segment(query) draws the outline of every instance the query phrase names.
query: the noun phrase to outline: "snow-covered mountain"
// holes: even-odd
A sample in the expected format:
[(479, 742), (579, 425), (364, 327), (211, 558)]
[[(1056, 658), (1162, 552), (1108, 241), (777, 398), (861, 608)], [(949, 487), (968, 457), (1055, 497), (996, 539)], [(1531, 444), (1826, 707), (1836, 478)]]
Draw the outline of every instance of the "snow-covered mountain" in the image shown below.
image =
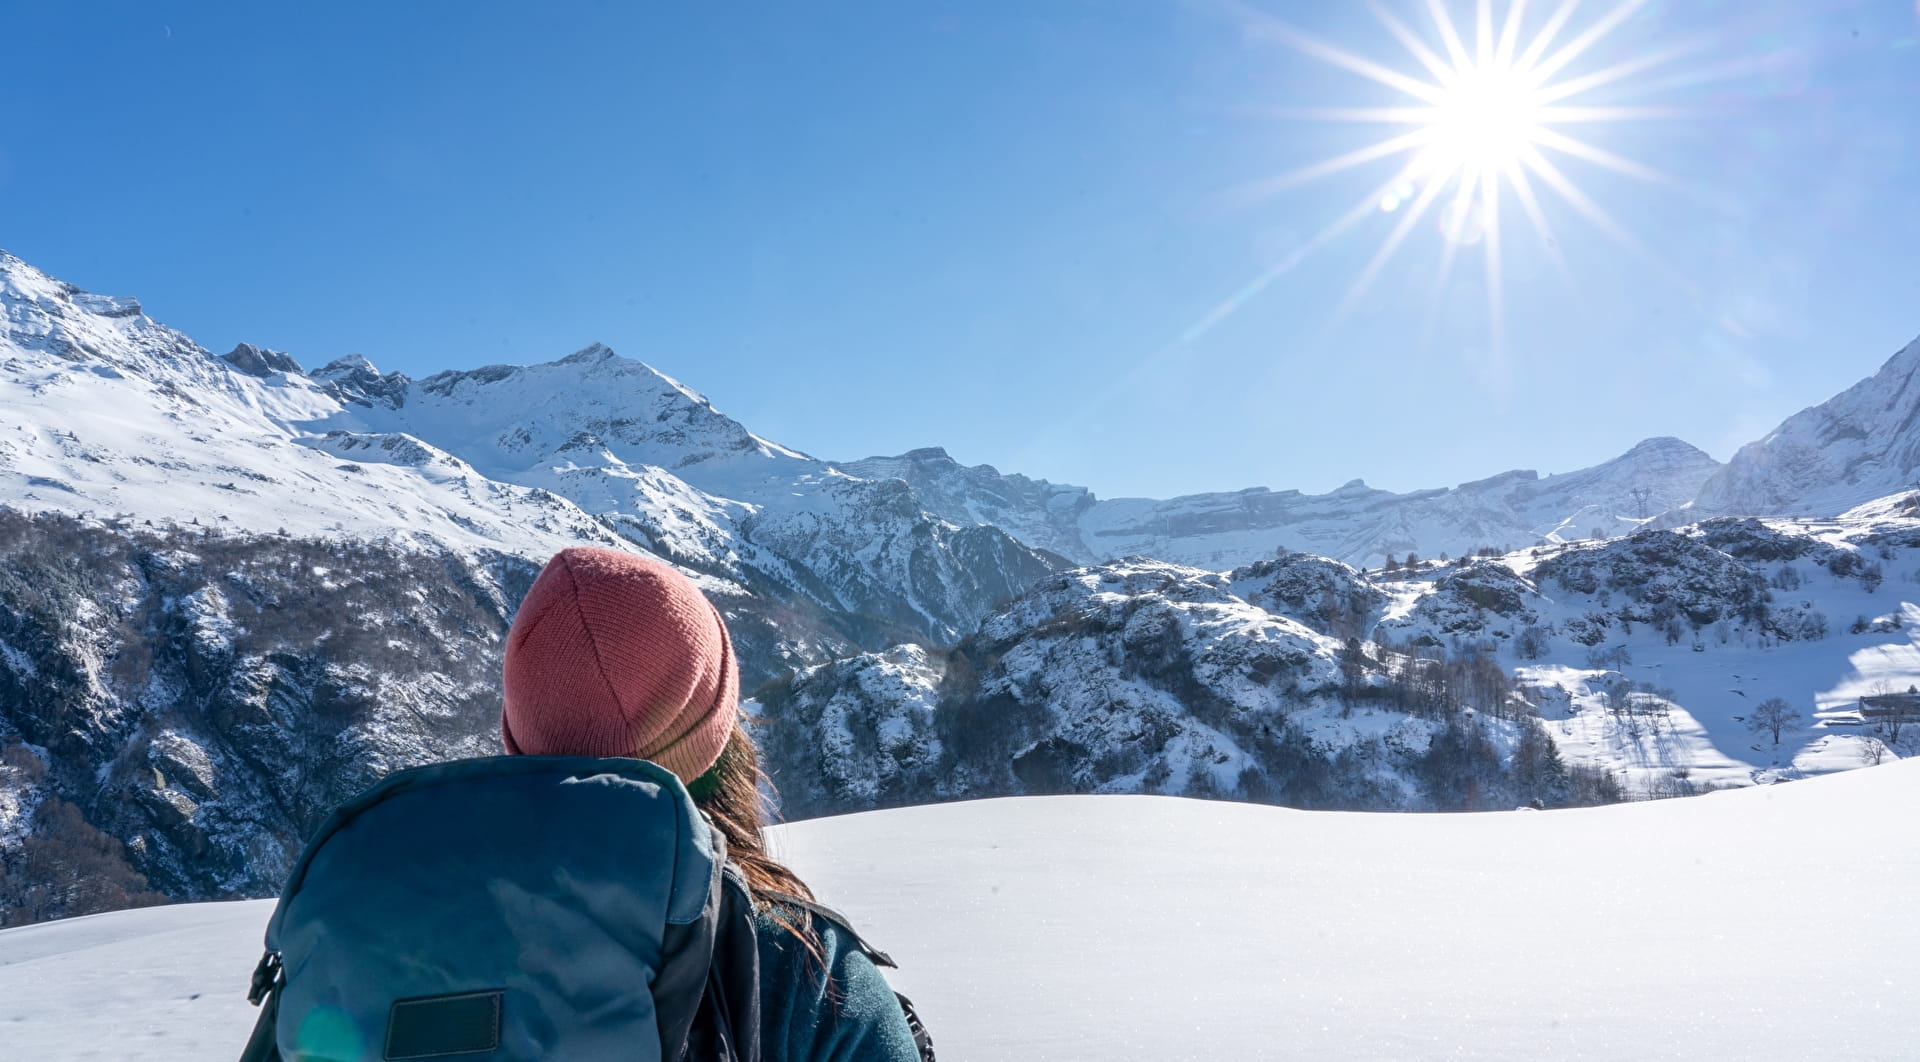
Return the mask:
[[(836, 465), (757, 436), (677, 380), (597, 345), (545, 366), (498, 366), (411, 379), (350, 356), (308, 373), (289, 355), (244, 344), (219, 356), (149, 318), (133, 300), (91, 295), (0, 255), (0, 617), (0, 892), (88, 910), (153, 889), (182, 898), (271, 892), (289, 849), (331, 804), (387, 768), (491, 748), (499, 637), (523, 586), (549, 552), (577, 541), (658, 552), (689, 571), (727, 614), (750, 689), (768, 678), (759, 726), (792, 813), (1019, 793), (1161, 791), (1353, 808), (1455, 808), (1666, 795), (1840, 769), (1917, 751), (1856, 710), (1861, 695), (1920, 679), (1919, 615), (1898, 590), (1916, 576), (1913, 496), (1883, 498), (1830, 522), (1724, 522), (1592, 543), (1684, 505), (1716, 466), (1686, 443), (1656, 438), (1597, 468), (1545, 477), (1519, 471), (1445, 490), (1398, 495), (1354, 484), (1322, 496), (1260, 490), (1158, 501), (1095, 499), (1087, 490), (955, 463), (938, 449)], [(1754, 744), (1746, 709), (1777, 695), (1801, 709), (1779, 746)], [(1476, 555), (1472, 564), (1404, 566), (1408, 553)]]
[[(0, 402), (10, 414), (0, 429), (0, 503), (24, 510), (127, 516), (158, 524), (208, 521), (241, 532), (375, 537), (432, 548), (497, 551), (538, 558), (577, 541), (652, 550), (703, 576), (709, 590), (737, 599), (757, 598), (810, 612), (848, 646), (908, 637), (950, 640), (971, 628), (988, 607), (1060, 565), (990, 526), (956, 526), (933, 516), (897, 479), (861, 480), (753, 434), (697, 394), (653, 369), (596, 345), (552, 364), (443, 373), (421, 381), (380, 372), (363, 358), (343, 358), (308, 376), (289, 356), (245, 345), (218, 357), (145, 315), (134, 301), (89, 295), (0, 252)], [(749, 668), (762, 677), (807, 654), (798, 644)]]
[(912, 485), (931, 511), (956, 522), (991, 522), (1023, 540), (1087, 564), (1137, 554), (1218, 571), (1248, 563), (1283, 549), (1311, 552), (1361, 566), (1376, 566), (1414, 551), (1423, 556), (1458, 555), (1489, 547), (1504, 549), (1625, 533), (1647, 518), (1686, 502), (1721, 466), (1707, 454), (1676, 438), (1654, 438), (1599, 466), (1545, 477), (1520, 469), (1454, 487), (1399, 494), (1373, 488), (1358, 479), (1319, 496), (1259, 488), (1168, 499), (1096, 499), (1088, 490), (1000, 473), (990, 466), (963, 467), (940, 449), (915, 450), (901, 457), (864, 459), (839, 466), (859, 477), (894, 476)]
[(550, 552), (580, 542), (657, 552), (687, 569), (728, 617), (748, 689), (791, 668), (906, 639), (953, 640), (991, 607), (1062, 564), (987, 526), (956, 526), (929, 515), (902, 482), (857, 480), (754, 435), (657, 371), (594, 347), (554, 365), (448, 373), (417, 382), (347, 358), (307, 375), (290, 356), (244, 344), (219, 357), (146, 316), (135, 301), (90, 295), (7, 256), (0, 263), (0, 545), (0, 920), (117, 906), (152, 889), (177, 898), (271, 893), (301, 838), (331, 806), (395, 766), (495, 749), (500, 638), (527, 583)]
[(424, 443), (355, 463), (315, 447), (298, 445), (290, 425), (321, 421), (340, 412), (341, 403), (286, 356), (245, 345), (220, 358), (147, 316), (134, 300), (91, 295), (0, 252), (0, 408), (0, 502), (23, 511), (126, 516), (157, 523), (205, 522), (241, 531), (346, 534), (538, 554), (575, 540), (617, 543), (617, 537), (572, 503), (513, 485), (482, 481), (466, 464)]
[(119, 906), (148, 889), (177, 899), (269, 894), (277, 889), (303, 839), (327, 811), (399, 765), (497, 752), (499, 654), (512, 610), (538, 570), (533, 562), (501, 553), (478, 558), (382, 543), (215, 534), (211, 528), (121, 532), (57, 515), (26, 516), (0, 509), (0, 903), (0, 923)]
[(1831, 399), (1795, 414), (1764, 438), (1741, 448), (1727, 465), (1705, 482), (1691, 506), (1668, 517), (1672, 523), (1719, 515), (1784, 515), (1831, 517), (1875, 499), (1913, 489), (1920, 480), (1920, 339), (1916, 339), (1869, 377)]
[(1003, 474), (990, 465), (962, 466), (941, 447), (926, 447), (895, 457), (872, 457), (837, 465), (844, 472), (867, 479), (897, 479), (910, 485), (931, 511), (957, 523), (976, 523), (1000, 527), (1019, 540), (1084, 564), (1100, 560), (1084, 543), (1079, 519), (1097, 503), (1095, 497), (1085, 488), (1031, 479), (1018, 473)]
[[(1506, 807), (1536, 799), (1547, 806), (1676, 795), (1849, 769), (1920, 752), (1920, 705), (1899, 719), (1864, 711), (1862, 698), (1920, 682), (1920, 606), (1908, 600), (1920, 575), (1920, 519), (1859, 513), (1823, 524), (1735, 519), (1366, 576), (1341, 562), (1295, 553), (1220, 574), (1138, 557), (1048, 578), (949, 651), (904, 646), (809, 668), (761, 691), (762, 731), (787, 811), (801, 816), (999, 794), (1160, 792), (1270, 801), (1297, 807), (1409, 810)], [(1789, 715), (1777, 735), (1757, 728), (1756, 708), (1777, 697)]]
[[(901, 964), (888, 978), (916, 1001), (943, 1059), (1051, 1062), (1297, 1058), (1361, 1060), (1458, 1059), (1899, 1059), (1912, 1057), (1912, 986), (1920, 980), (1920, 921), (1907, 912), (1920, 878), (1906, 826), (1920, 793), (1920, 762), (1767, 789), (1624, 807), (1421, 817), (1337, 814), (1155, 797), (1061, 797), (979, 801), (816, 820), (775, 829), (770, 842), (823, 897)], [(212, 1062), (236, 1057), (256, 1015), (244, 998), (271, 904), (258, 902), (169, 906), (0, 931), (0, 1019), (8, 1057), (54, 1062), (111, 1056), (123, 1062)]]

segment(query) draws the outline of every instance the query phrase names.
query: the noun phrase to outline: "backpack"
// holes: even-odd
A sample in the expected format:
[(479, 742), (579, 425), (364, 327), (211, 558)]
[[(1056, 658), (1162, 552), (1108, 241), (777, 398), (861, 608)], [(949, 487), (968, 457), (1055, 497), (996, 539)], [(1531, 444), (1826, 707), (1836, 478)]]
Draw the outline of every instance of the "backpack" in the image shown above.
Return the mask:
[[(760, 1062), (757, 946), (751, 897), (737, 870), (727, 863), (724, 837), (708, 825), (672, 772), (646, 761), (619, 758), (504, 756), (436, 764), (396, 772), (332, 813), (295, 863), (267, 928), (266, 949), (248, 996), (262, 1011), (241, 1062), (361, 1062), (372, 1059), (611, 1060), (626, 1062)], [(928, 1059), (932, 1048), (916, 1019), (909, 1020)]]

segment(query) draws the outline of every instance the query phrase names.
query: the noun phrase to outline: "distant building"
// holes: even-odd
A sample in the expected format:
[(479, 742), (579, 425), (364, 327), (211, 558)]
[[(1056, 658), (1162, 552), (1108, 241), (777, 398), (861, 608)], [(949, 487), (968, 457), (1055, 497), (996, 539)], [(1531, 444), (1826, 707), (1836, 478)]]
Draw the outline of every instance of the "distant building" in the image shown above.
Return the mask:
[(1920, 715), (1920, 687), (1910, 686), (1908, 692), (1862, 696), (1859, 700), (1859, 710), (1862, 717), (1867, 719), (1886, 718), (1896, 716), (1905, 719)]

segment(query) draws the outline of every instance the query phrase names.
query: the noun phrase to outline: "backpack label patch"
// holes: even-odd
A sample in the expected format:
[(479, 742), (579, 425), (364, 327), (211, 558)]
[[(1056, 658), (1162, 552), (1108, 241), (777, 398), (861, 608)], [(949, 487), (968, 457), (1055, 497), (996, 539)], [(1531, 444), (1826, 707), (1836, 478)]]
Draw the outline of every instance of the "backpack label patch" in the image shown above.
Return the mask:
[(390, 1010), (384, 1057), (388, 1061), (435, 1058), (492, 1052), (499, 1047), (504, 990), (493, 990), (395, 1001)]

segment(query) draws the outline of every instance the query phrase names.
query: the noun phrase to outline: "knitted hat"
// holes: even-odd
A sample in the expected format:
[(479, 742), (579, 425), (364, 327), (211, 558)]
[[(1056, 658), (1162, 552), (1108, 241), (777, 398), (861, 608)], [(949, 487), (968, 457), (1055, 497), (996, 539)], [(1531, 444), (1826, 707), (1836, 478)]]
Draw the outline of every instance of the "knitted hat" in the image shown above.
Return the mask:
[(690, 783), (714, 766), (730, 734), (738, 707), (738, 669), (723, 619), (690, 580), (662, 561), (606, 549), (569, 547), (553, 557), (531, 587), (512, 624), (505, 651), (502, 735), (508, 753), (637, 757), (652, 760)]

